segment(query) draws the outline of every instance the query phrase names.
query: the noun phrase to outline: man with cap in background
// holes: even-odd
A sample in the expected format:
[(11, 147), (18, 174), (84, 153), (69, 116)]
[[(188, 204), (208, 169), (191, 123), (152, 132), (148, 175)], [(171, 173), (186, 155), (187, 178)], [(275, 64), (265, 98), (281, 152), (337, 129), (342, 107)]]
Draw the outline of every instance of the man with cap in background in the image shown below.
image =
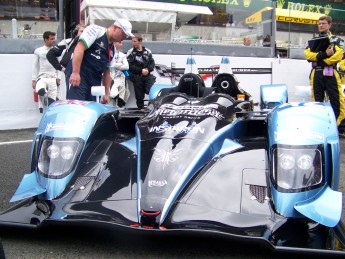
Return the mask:
[(110, 75), (109, 64), (112, 59), (114, 51), (113, 42), (121, 41), (129, 37), (133, 37), (131, 23), (125, 19), (117, 19), (114, 24), (106, 28), (95, 25), (88, 25), (80, 36), (77, 46), (75, 48), (72, 59), (69, 63), (66, 69), (66, 76), (70, 78), (69, 82), (70, 84), (66, 99), (72, 99), (94, 101), (95, 97), (91, 95), (91, 87), (101, 85), (101, 84), (105, 86), (105, 94), (102, 101), (104, 103), (108, 103), (109, 99), (110, 85), (112, 80)]

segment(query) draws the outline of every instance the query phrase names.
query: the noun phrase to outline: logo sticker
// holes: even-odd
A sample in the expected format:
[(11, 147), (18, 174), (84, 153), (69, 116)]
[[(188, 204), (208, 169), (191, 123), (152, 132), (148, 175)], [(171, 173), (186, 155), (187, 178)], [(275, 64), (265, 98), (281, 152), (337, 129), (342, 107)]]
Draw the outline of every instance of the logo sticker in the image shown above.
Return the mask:
[(162, 187), (166, 185), (167, 185), (167, 181), (165, 180), (149, 180), (148, 182), (148, 186), (151, 187)]
[(180, 134), (197, 133), (202, 133), (202, 135), (205, 131), (205, 128), (199, 127), (201, 126), (196, 126), (194, 122), (192, 125), (183, 126), (175, 124), (176, 125), (172, 125), (167, 122), (164, 122), (164, 123), (158, 126), (154, 126), (150, 128), (149, 127), (149, 132), (152, 133), (176, 133)]
[(196, 105), (190, 106), (178, 106), (170, 104), (164, 104), (153, 114), (158, 115), (160, 115), (164, 117), (172, 117), (176, 118), (176, 117), (181, 115), (195, 117), (210, 116), (220, 120), (224, 119), (224, 116), (216, 109), (218, 109), (218, 105), (216, 104), (212, 104), (200, 106)]
[(182, 150), (183, 149), (179, 149), (169, 150), (167, 151), (162, 149), (156, 148), (155, 147), (155, 152), (153, 158), (157, 163), (162, 163), (163, 170), (164, 170), (166, 166), (170, 165), (170, 164), (175, 162), (179, 159), (179, 155)]

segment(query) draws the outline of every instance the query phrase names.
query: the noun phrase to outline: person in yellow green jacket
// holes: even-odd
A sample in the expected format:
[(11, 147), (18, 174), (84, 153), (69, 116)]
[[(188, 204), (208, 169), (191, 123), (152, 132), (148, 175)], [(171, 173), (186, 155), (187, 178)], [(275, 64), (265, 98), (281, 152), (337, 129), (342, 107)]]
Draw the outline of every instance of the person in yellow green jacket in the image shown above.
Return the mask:
[(312, 51), (308, 41), (308, 43), (304, 51), (305, 57), (312, 65), (312, 70), (310, 76), (310, 81), (312, 88), (312, 98), (317, 102), (323, 102), (327, 94), (337, 120), (338, 129), (340, 137), (345, 137), (345, 108), (340, 76), (337, 70), (337, 64), (343, 59), (344, 53), (344, 40), (339, 37), (332, 34), (330, 30), (332, 23), (332, 17), (324, 15), (319, 18), (318, 23), (319, 37), (329, 37), (329, 46), (323, 51)]

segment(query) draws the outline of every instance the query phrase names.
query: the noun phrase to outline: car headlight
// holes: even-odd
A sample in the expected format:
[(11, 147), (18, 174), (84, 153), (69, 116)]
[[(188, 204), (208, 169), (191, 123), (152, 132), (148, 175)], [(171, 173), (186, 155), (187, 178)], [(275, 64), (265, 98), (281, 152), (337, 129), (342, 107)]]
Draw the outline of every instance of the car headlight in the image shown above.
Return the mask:
[(38, 172), (44, 176), (50, 178), (62, 178), (71, 172), (75, 164), (83, 146), (83, 140), (76, 138), (59, 138), (45, 137), (42, 143), (38, 160)]
[(304, 191), (307, 189), (315, 188), (323, 184), (324, 177), (323, 174), (324, 169), (323, 166), (323, 146), (321, 145), (297, 146), (275, 145), (272, 150), (273, 158), (272, 162), (273, 164), (273, 181), (278, 191), (285, 192), (297, 192)]

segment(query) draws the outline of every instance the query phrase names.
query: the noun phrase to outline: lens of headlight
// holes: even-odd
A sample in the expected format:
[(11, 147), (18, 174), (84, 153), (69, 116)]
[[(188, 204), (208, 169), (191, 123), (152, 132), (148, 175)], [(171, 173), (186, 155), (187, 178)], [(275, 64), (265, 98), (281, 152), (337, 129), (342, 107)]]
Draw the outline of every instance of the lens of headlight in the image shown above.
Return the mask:
[(307, 155), (302, 155), (302, 156), (298, 158), (297, 164), (299, 168), (303, 170), (307, 170), (311, 169), (311, 168), (313, 164), (313, 160), (311, 156), (306, 154)]
[(83, 145), (83, 140), (76, 138), (65, 138), (49, 137), (45, 136), (43, 140), (40, 148), (38, 161), (37, 162), (37, 168), (39, 173), (45, 177), (52, 178), (61, 178), (65, 176), (70, 173), (74, 166), (82, 149)]
[(322, 185), (324, 181), (323, 169), (323, 145), (291, 146), (293, 145), (278, 145), (273, 147), (272, 160), (273, 165), (272, 168), (273, 169), (272, 176), (276, 186), (279, 191), (296, 192), (300, 192), (308, 188), (308, 189)]
[(53, 144), (51, 145), (47, 148), (47, 154), (50, 159), (55, 159), (59, 156), (60, 152), (60, 150), (58, 146)]
[(65, 160), (69, 160), (73, 157), (74, 153), (72, 147), (70, 146), (63, 146), (61, 150), (61, 157)]
[(293, 156), (289, 154), (282, 154), (280, 157), (279, 163), (281, 168), (285, 170), (289, 170), (293, 168), (295, 165), (295, 160)]

